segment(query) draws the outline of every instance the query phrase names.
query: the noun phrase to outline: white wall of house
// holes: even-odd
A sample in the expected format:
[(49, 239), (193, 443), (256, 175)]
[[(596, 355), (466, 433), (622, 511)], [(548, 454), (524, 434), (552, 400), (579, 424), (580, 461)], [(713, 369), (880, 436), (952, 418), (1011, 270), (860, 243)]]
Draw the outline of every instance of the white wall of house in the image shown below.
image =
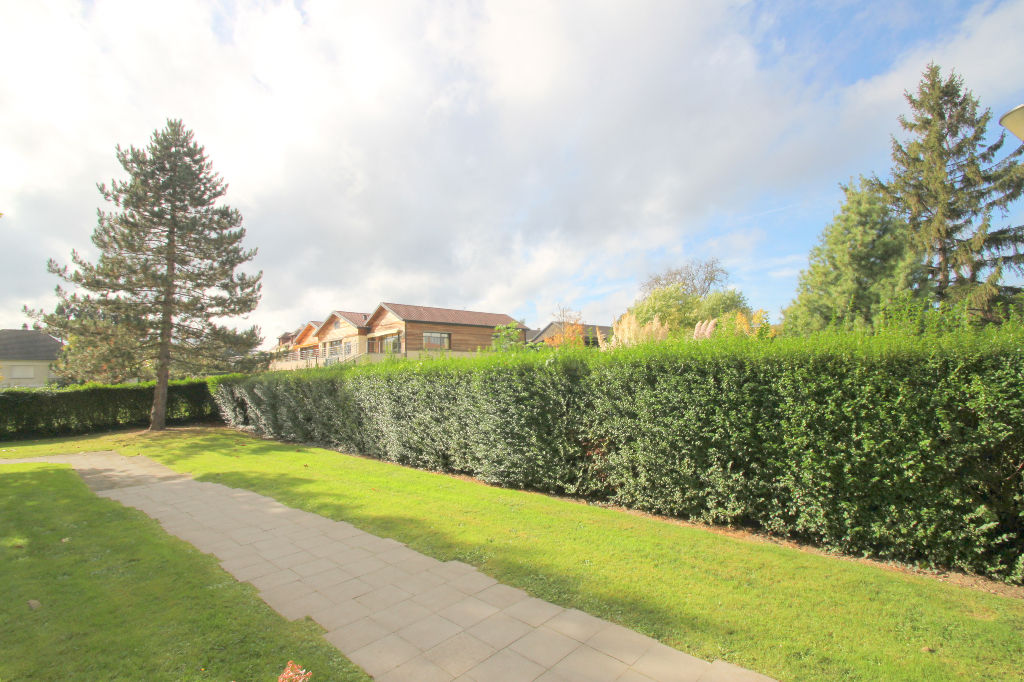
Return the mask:
[(0, 360), (0, 388), (17, 387), (44, 387), (50, 379), (55, 377), (50, 367), (50, 363), (45, 361), (19, 360)]

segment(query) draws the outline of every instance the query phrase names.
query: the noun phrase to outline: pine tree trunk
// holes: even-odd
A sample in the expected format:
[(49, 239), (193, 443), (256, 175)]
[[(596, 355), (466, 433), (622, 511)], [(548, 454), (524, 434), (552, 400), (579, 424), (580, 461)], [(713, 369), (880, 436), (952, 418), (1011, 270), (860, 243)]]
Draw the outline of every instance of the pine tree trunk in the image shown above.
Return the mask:
[(159, 346), (156, 369), (156, 383), (151, 414), (150, 431), (164, 430), (166, 426), (166, 415), (173, 314), (173, 302), (176, 291), (174, 281), (176, 266), (176, 238), (175, 229), (172, 223), (168, 233), (167, 276), (162, 305)]

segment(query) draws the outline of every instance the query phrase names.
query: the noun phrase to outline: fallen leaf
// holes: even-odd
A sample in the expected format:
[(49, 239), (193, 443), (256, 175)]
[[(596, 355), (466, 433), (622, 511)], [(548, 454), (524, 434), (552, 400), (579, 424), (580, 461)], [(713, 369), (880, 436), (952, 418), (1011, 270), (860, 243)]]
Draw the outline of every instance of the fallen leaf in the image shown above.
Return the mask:
[(66, 543), (71, 539), (68, 537), (64, 537), (66, 538), (62, 538), (61, 541), (62, 543)]
[(39, 609), (43, 605), (39, 601), (34, 599), (30, 599), (27, 603), (29, 607), (33, 610)]
[(920, 650), (924, 653), (935, 653), (936, 650), (930, 647), (926, 646), (924, 647)]

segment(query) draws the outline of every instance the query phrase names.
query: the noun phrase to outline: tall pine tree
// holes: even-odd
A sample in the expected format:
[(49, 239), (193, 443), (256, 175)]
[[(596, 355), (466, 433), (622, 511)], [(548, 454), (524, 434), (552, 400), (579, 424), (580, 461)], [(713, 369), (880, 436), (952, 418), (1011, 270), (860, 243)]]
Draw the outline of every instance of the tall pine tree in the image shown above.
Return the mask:
[(1005, 132), (989, 145), (985, 138), (992, 112), (980, 109), (978, 100), (964, 86), (963, 78), (954, 72), (944, 79), (939, 66), (931, 64), (925, 69), (916, 94), (904, 93), (912, 113), (899, 118), (900, 124), (910, 137), (903, 143), (893, 138), (892, 147), (893, 168), (890, 182), (880, 183), (895, 211), (908, 225), (912, 240), (926, 269), (929, 294), (938, 303), (966, 301), (968, 306), (979, 314), (990, 315), (994, 303), (1020, 292), (1021, 288), (1002, 283), (1006, 272), (1024, 273), (1024, 226), (994, 225), (994, 219), (1008, 216), (1008, 206), (1024, 194), (1024, 168), (1017, 161), (1024, 152), (1024, 144), (1000, 160), (995, 157), (1004, 144)]
[[(48, 269), (86, 294), (81, 296), (57, 288), (60, 304), (55, 312), (41, 317), (48, 327), (75, 339), (75, 343), (96, 346), (115, 343), (127, 328), (138, 342), (132, 353), (151, 366), (157, 380), (149, 428), (160, 431), (166, 425), (167, 385), (173, 367), (180, 373), (209, 370), (212, 363), (250, 352), (261, 342), (256, 326), (240, 332), (217, 323), (218, 319), (246, 314), (255, 309), (260, 297), (262, 272), (250, 276), (235, 269), (254, 258), (256, 251), (242, 248), (245, 233), (239, 211), (217, 202), (228, 188), (209, 163), (204, 150), (180, 120), (169, 120), (162, 130), (155, 131), (146, 149), (117, 147), (117, 158), (129, 179), (99, 186), (100, 193), (116, 208), (111, 212), (100, 211), (92, 241), (101, 254), (95, 265), (73, 251), (74, 271), (51, 260)], [(70, 310), (88, 310), (89, 314), (76, 317), (61, 313)], [(97, 319), (115, 323), (96, 324)]]
[(846, 199), (839, 213), (825, 229), (810, 254), (808, 268), (801, 273), (796, 298), (784, 314), (784, 329), (787, 334), (805, 334), (829, 328), (869, 328), (881, 304), (904, 291), (911, 291), (920, 286), (922, 273), (917, 263), (917, 253), (910, 248), (907, 226), (892, 213), (884, 197), (870, 181), (862, 178), (857, 183), (842, 186)]

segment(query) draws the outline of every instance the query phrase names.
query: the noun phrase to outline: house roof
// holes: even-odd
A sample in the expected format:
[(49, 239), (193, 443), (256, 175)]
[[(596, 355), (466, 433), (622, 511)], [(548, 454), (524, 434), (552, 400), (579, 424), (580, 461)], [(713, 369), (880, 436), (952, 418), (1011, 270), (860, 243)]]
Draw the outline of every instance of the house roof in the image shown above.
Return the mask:
[[(301, 345), (309, 335), (311, 335), (321, 326), (322, 322), (320, 321), (310, 321), (304, 325), (297, 331), (296, 336), (292, 341), (292, 343)], [(307, 335), (307, 329), (309, 333)]]
[[(528, 342), (536, 342), (541, 341), (554, 335), (559, 332), (561, 323), (554, 321), (548, 324), (528, 338)], [(611, 334), (612, 328), (611, 326), (596, 325), (584, 323), (580, 323), (583, 328), (583, 332), (584, 336), (595, 335), (595, 330), (600, 331), (601, 335), (606, 338)]]
[(443, 323), (476, 326), (495, 327), (501, 325), (516, 324), (521, 328), (525, 328), (513, 318), (505, 314), (481, 312), (422, 306), (393, 303), (381, 303), (378, 309), (382, 307), (390, 311), (403, 320), (409, 321)]
[(0, 331), (0, 359), (7, 360), (38, 361), (46, 361), (51, 362), (57, 359), (62, 347), (62, 343), (45, 333), (40, 331), (28, 329), (5, 329)]
[(365, 327), (366, 323), (370, 316), (370, 313), (366, 313), (342, 311), (334, 311), (320, 324), (314, 332), (317, 336), (321, 329), (330, 321), (332, 317), (336, 316), (344, 319), (356, 327)]

